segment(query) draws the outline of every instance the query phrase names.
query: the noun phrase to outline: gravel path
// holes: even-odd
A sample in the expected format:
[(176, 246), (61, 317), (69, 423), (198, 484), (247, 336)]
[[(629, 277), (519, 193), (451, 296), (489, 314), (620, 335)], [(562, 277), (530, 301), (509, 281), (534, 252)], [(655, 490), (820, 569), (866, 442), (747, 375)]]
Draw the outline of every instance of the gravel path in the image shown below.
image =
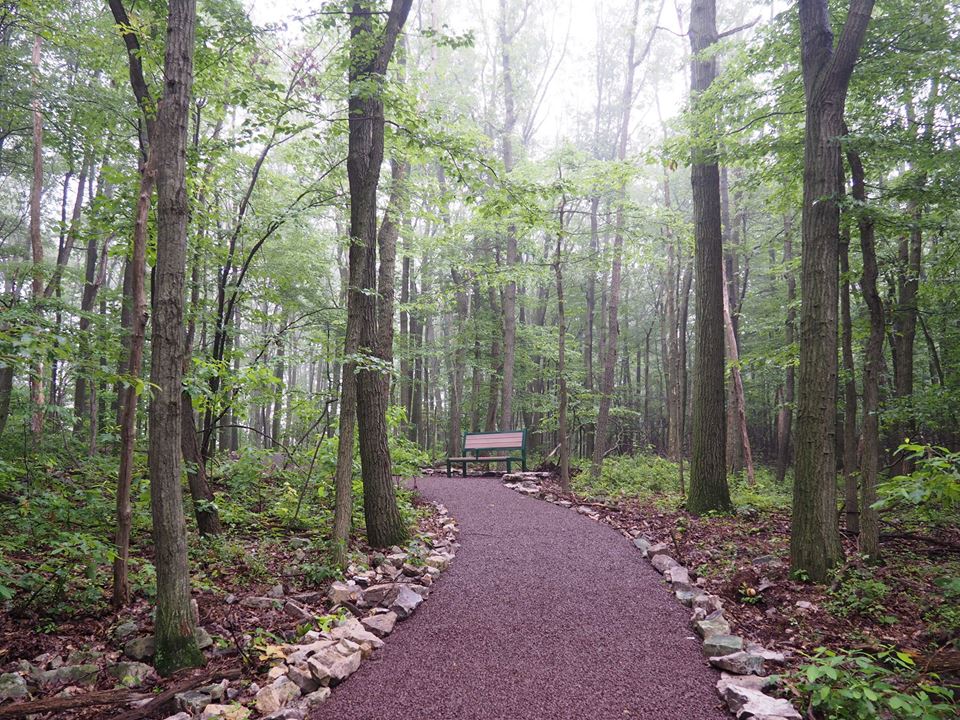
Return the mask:
[(707, 667), (687, 622), (688, 611), (676, 602), (657, 574), (624, 537), (612, 529), (572, 512), (506, 489), (494, 478), (421, 478), (418, 485), (424, 497), (444, 503), (459, 523), (461, 547), (451, 568), (441, 576), (430, 597), (409, 621), (399, 624), (386, 643), (310, 717), (316, 720), (599, 720), (604, 719), (685, 720), (722, 720), (730, 717), (720, 710), (714, 685), (718, 675)]

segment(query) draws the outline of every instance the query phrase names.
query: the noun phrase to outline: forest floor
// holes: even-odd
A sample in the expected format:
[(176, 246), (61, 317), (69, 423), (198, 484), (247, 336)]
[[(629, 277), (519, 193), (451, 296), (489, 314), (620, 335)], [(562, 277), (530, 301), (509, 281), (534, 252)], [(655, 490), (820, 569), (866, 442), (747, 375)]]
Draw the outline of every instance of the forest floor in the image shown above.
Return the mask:
[[(140, 577), (152, 569), (149, 536), (141, 536), (133, 548), (133, 602), (119, 614), (109, 609), (109, 566), (91, 565), (89, 574), (71, 565), (52, 567), (48, 561), (51, 547), (40, 545), (6, 553), (3, 560), (23, 574), (34, 574), (34, 597), (20, 591), (0, 614), (0, 671), (27, 678), (31, 694), (16, 701), (99, 698), (107, 702), (35, 714), (31, 717), (82, 720), (110, 717), (137, 718), (165, 717), (172, 714), (170, 702), (139, 712), (136, 700), (147, 701), (175, 688), (179, 691), (213, 683), (223, 678), (253, 680), (264, 667), (261, 649), (276, 644), (295, 642), (307, 632), (321, 630), (337, 618), (328, 614), (327, 586), (340, 575), (330, 564), (325, 530), (318, 526), (294, 530), (265, 515), (261, 522), (232, 527), (216, 538), (190, 537), (191, 568), (198, 623), (212, 642), (205, 650), (206, 666), (161, 679), (149, 667), (150, 657), (131, 653), (129, 643), (153, 633), (153, 577)], [(401, 507), (413, 526), (414, 544), (428, 533), (439, 534), (441, 521), (433, 505), (405, 492)], [(365, 563), (373, 551), (358, 536), (351, 541), (350, 562)], [(92, 666), (86, 675), (78, 678), (69, 668)], [(14, 710), (0, 698), (0, 719)], [(243, 602), (250, 599), (262, 601), (255, 605)]]

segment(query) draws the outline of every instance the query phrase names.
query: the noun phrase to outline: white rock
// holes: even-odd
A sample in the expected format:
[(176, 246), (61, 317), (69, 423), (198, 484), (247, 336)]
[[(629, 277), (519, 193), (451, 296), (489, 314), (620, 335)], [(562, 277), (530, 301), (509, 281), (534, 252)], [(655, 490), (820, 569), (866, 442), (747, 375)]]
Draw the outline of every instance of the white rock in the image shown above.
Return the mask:
[(788, 700), (770, 697), (759, 691), (735, 685), (728, 685), (723, 693), (723, 697), (731, 711), (735, 713), (737, 718), (749, 718), (753, 720), (772, 720), (776, 718), (784, 720), (802, 720), (802, 716)]

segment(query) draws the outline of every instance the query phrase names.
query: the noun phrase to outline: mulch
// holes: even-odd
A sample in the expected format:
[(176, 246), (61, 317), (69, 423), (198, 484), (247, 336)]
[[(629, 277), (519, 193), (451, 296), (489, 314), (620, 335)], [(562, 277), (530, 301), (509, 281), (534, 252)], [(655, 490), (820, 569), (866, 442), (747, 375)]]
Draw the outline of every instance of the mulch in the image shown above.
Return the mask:
[(430, 598), (411, 619), (400, 625), (383, 648), (313, 713), (312, 719), (361, 720), (516, 720), (622, 718), (669, 720), (719, 720), (726, 717), (714, 688), (718, 675), (707, 666), (688, 624), (688, 610), (677, 603), (657, 574), (619, 533), (577, 514), (505, 489), (498, 479), (426, 477), (417, 482), (424, 497), (444, 503), (460, 526), (460, 549), (451, 568), (439, 580)]

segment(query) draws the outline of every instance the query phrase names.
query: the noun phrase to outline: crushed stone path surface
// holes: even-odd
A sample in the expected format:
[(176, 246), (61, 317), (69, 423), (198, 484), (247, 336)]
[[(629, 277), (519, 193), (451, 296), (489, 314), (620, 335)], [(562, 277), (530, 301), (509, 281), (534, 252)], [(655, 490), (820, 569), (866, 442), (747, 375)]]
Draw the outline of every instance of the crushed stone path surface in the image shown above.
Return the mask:
[(688, 611), (673, 598), (659, 576), (624, 537), (611, 528), (566, 509), (510, 491), (498, 479), (428, 477), (417, 481), (423, 497), (445, 504), (460, 526), (460, 547), (452, 566), (441, 576), (429, 598), (409, 620), (399, 624), (384, 646), (310, 715), (313, 720), (629, 720), (728, 720), (714, 688), (718, 675), (703, 662), (700, 644), (688, 627)]

